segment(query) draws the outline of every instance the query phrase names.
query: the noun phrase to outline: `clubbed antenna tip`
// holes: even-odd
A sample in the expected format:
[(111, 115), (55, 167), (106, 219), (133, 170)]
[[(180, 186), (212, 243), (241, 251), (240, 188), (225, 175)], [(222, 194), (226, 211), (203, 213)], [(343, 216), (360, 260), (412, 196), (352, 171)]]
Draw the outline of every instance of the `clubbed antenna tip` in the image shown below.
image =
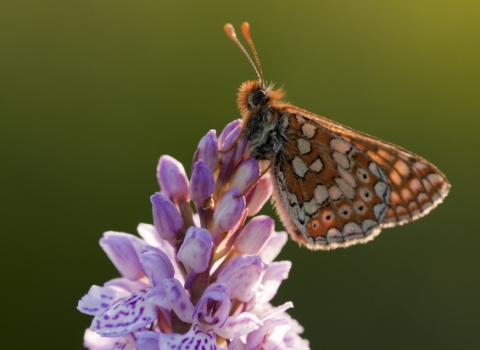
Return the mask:
[(263, 73), (262, 71), (260, 61), (251, 37), (249, 23), (245, 22), (241, 25), (242, 33), (249, 45), (254, 55), (257, 66), (254, 62), (244, 47), (240, 42), (237, 37), (233, 26), (229, 23), (224, 25), (224, 29), (228, 37), (237, 44), (237, 45), (245, 55), (251, 64), (255, 71), (257, 76), (261, 82), (263, 87), (264, 85)]

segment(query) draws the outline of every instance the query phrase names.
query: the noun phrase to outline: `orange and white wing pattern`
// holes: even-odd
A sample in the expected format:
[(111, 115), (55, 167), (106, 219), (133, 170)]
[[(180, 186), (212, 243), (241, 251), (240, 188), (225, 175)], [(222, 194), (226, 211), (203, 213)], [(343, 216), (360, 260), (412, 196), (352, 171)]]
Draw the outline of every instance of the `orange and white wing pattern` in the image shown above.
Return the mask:
[(327, 250), (366, 242), (374, 238), (382, 228), (404, 223), (419, 218), (427, 213), (443, 200), (449, 190), (450, 186), (444, 176), (436, 167), (419, 157), (398, 147), (293, 106), (282, 107), (286, 137), (284, 160), (275, 162), (274, 173), (278, 192), (274, 190), (276, 207), (285, 226), (294, 239), (312, 249)]

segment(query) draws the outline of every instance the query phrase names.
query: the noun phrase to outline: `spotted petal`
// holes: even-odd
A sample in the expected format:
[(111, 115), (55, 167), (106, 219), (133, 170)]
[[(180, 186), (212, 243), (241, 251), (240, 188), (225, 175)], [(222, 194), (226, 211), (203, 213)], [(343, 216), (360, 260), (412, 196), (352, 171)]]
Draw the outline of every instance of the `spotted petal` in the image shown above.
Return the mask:
[(160, 343), (160, 349), (169, 349), (182, 350), (193, 349), (218, 350), (222, 350), (222, 348), (218, 347), (216, 343), (216, 337), (214, 331), (202, 332), (195, 324), (188, 332), (184, 334), (177, 334), (173, 333), (169, 334), (161, 333), (160, 338), (159, 345)]
[(90, 328), (99, 334), (104, 337), (118, 337), (124, 335), (142, 327), (146, 326), (153, 322), (157, 317), (157, 306), (145, 300), (146, 290), (140, 290), (129, 297), (120, 299), (110, 308), (100, 316), (96, 316), (93, 320)]

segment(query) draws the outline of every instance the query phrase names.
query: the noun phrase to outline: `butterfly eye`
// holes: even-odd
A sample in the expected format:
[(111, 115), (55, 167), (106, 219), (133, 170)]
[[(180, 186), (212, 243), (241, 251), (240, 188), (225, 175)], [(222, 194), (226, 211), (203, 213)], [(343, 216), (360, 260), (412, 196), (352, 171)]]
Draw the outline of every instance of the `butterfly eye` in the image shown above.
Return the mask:
[(264, 90), (255, 90), (249, 97), (249, 104), (252, 109), (258, 109), (264, 106), (268, 101), (268, 97), (265, 92)]

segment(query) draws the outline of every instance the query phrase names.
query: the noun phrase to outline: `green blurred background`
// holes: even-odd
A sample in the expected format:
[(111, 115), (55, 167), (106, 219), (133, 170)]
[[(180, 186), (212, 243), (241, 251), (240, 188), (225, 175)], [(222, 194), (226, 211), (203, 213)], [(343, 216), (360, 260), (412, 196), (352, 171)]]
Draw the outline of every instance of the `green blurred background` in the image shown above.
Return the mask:
[(289, 280), (283, 283), (274, 303), (292, 300), (295, 306), (290, 312), (305, 328), (304, 336), (310, 340), (312, 349), (480, 349), (479, 209), (480, 87), (480, 3), (473, 1), (406, 0), (402, 1), (176, 1), (38, 1), (2, 0), (0, 7), (0, 202), (2, 237), (1, 252), (3, 349), (81, 349), (83, 333), (92, 318), (76, 311), (77, 300), (94, 284), (100, 284), (118, 274), (97, 244), (102, 232), (112, 230), (134, 233), (138, 222), (152, 222), (149, 196), (158, 189), (154, 172), (160, 155), (169, 154), (186, 164), (187, 173), (198, 141), (209, 129), (221, 130), (226, 123), (238, 117), (234, 96), (240, 83), (256, 76), (244, 57), (223, 32), (223, 23), (249, 21), (267, 79), (285, 86), (290, 101), (298, 106), (407, 148), (436, 164), (452, 182), (452, 191), (445, 203), (421, 221), (384, 231), (373, 243), (330, 252), (309, 252), (290, 241), (279, 258), (294, 261)]

